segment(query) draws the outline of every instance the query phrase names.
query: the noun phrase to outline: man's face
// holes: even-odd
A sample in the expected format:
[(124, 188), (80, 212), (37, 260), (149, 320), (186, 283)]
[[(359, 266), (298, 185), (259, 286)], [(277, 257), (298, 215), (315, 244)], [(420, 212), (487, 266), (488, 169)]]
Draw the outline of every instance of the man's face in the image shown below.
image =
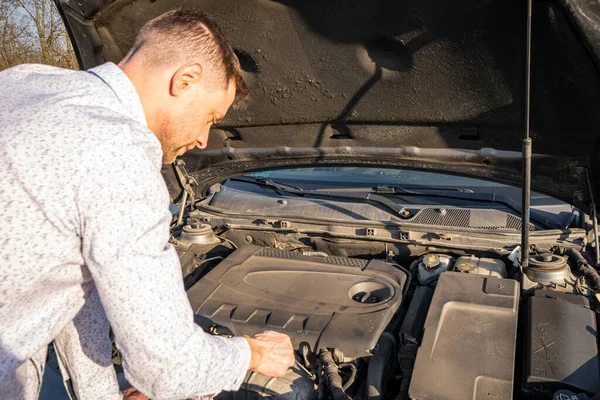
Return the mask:
[(208, 85), (197, 82), (174, 99), (170, 112), (166, 113), (164, 118), (160, 123), (157, 134), (163, 150), (163, 163), (167, 164), (173, 162), (175, 158), (196, 147), (202, 149), (206, 147), (211, 126), (222, 120), (235, 99), (235, 84), (232, 80), (226, 89), (218, 85), (211, 85), (210, 89), (206, 89)]

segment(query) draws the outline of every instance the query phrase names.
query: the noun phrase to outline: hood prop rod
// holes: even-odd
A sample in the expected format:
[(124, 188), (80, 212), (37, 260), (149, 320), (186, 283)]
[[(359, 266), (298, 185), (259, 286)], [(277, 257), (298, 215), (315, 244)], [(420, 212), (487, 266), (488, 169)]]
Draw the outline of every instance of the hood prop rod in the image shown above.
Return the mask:
[(598, 268), (600, 264), (600, 240), (598, 236), (599, 232), (596, 207), (590, 179), (587, 167), (585, 172), (590, 200), (591, 217), (593, 220), (593, 226), (595, 254), (595, 263), (594, 267)]
[(532, 140), (530, 137), (530, 113), (531, 91), (531, 53), (532, 9), (532, 0), (527, 0), (527, 21), (526, 44), (525, 75), (525, 102), (524, 125), (524, 137), (522, 145), (522, 222), (521, 249), (521, 268), (524, 273), (528, 266), (530, 249), (529, 242), (530, 206), (531, 184), (531, 172)]

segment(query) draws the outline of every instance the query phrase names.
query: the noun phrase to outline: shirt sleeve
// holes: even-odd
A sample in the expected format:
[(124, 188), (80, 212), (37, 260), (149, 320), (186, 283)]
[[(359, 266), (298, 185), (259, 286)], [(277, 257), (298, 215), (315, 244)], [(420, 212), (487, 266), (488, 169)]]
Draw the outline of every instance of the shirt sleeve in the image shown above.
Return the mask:
[(110, 327), (98, 297), (97, 291), (93, 290), (88, 296), (83, 306), (74, 319), (66, 325), (54, 340), (54, 347), (67, 392), (74, 391), (73, 395), (68, 396), (72, 399), (101, 400), (122, 400), (123, 396), (120, 391), (112, 361), (112, 346), (109, 336)]
[(237, 390), (243, 381), (250, 362), (250, 347), (244, 338), (227, 339), (206, 334), (193, 322), (193, 313), (183, 286), (180, 263), (175, 250), (168, 242), (171, 216), (168, 210), (169, 197), (156, 160), (138, 146), (106, 146), (95, 148), (89, 156), (92, 160), (88, 175), (80, 185), (78, 199), (83, 255), (116, 338), (117, 345), (122, 354), (126, 376), (133, 386), (151, 398), (170, 399), (195, 398), (218, 393), (223, 390)]

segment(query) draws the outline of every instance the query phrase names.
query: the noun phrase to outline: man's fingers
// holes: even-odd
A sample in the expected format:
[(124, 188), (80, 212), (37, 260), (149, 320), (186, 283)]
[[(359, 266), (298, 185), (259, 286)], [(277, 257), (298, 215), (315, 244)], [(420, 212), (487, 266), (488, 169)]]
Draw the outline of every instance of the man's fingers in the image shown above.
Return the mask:
[(265, 331), (265, 332), (255, 335), (256, 338), (263, 338), (278, 339), (289, 340), (290, 339), (288, 335), (281, 333), (273, 331)]
[(144, 395), (137, 390), (136, 388), (132, 387), (127, 389), (122, 392), (123, 398), (123, 400), (149, 400), (149, 398)]
[(252, 338), (248, 338), (253, 356), (251, 362), (251, 370), (267, 376), (279, 378), (284, 376), (288, 370), (295, 362), (293, 346), (288, 335), (272, 331), (269, 331), (256, 335)]

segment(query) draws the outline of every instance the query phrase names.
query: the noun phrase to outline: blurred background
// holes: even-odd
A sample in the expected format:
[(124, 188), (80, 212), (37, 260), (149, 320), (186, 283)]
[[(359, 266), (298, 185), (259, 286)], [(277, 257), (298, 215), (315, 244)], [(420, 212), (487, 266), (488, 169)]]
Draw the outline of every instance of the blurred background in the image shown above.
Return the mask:
[(52, 0), (0, 0), (0, 70), (24, 63), (38, 63), (73, 69), (78, 69), (77, 62), (69, 38), (59, 14)]

